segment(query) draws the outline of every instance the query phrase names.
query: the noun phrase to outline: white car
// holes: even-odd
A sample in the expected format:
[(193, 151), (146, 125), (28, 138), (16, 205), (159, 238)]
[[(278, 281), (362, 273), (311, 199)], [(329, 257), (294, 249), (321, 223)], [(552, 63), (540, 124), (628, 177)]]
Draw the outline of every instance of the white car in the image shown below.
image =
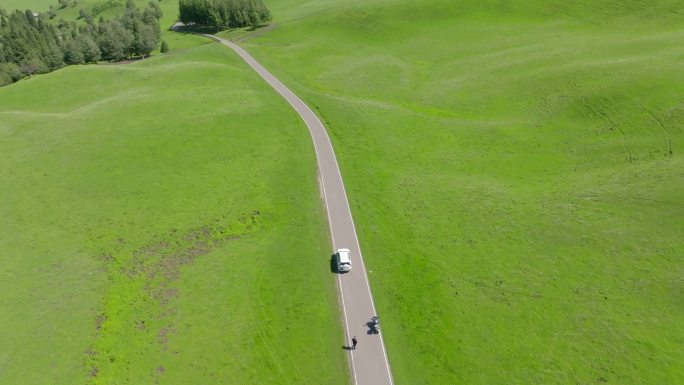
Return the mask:
[(345, 272), (349, 272), (352, 268), (351, 255), (350, 250), (342, 248), (337, 250), (335, 256), (335, 260), (337, 268), (337, 271), (341, 273)]

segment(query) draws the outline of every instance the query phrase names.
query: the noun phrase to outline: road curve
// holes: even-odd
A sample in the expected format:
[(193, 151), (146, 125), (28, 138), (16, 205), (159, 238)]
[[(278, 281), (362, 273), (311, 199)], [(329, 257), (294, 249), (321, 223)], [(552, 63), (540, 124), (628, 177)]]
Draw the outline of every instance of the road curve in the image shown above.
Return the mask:
[(211, 35), (204, 35), (231, 48), (288, 102), (300, 115), (308, 127), (316, 152), (322, 192), (324, 196), (332, 241), (334, 249), (347, 248), (351, 251), (353, 268), (351, 272), (337, 276), (342, 305), (348, 346), (352, 337), (356, 336), (358, 343), (357, 348), (349, 351), (354, 384), (359, 385), (394, 385), (383, 340), (381, 334), (368, 334), (369, 330), (366, 324), (376, 313), (356, 232), (341, 175), (330, 139), (322, 123), (309, 107), (283, 84), (271, 74), (244, 50), (233, 42)]

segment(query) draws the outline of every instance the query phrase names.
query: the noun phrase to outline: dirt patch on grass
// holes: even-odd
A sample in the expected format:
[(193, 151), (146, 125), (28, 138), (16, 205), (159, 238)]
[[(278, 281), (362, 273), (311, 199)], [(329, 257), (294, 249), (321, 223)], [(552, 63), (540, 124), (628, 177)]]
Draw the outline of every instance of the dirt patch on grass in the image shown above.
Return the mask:
[(89, 377), (94, 378), (99, 374), (99, 370), (98, 367), (94, 366), (92, 366), (88, 374)]
[(103, 313), (99, 315), (98, 315), (96, 319), (96, 331), (99, 331), (102, 327), (103, 323), (107, 320), (107, 316)]
[(175, 332), (175, 329), (171, 326), (165, 326), (167, 327), (162, 327), (159, 331), (157, 339), (158, 342), (165, 350), (168, 346), (168, 342), (169, 336)]
[[(93, 379), (103, 371), (108, 372), (111, 366), (126, 365), (125, 360), (108, 359), (131, 349), (131, 344), (138, 343), (141, 352), (151, 353), (168, 349), (169, 341), (175, 332), (172, 320), (176, 313), (175, 301), (182, 293), (174, 284), (180, 278), (183, 268), (192, 264), (196, 259), (208, 254), (221, 245), (256, 232), (260, 224), (260, 213), (256, 211), (228, 223), (225, 219), (216, 220), (202, 226), (184, 231), (175, 229), (128, 253), (106, 252), (100, 254), (98, 258), (107, 267), (110, 283), (109, 292), (105, 299), (104, 310), (95, 317), (94, 343), (87, 349), (85, 356), (85, 367), (89, 377)], [(166, 369), (162, 366), (150, 367), (150, 373), (157, 377), (163, 375)]]

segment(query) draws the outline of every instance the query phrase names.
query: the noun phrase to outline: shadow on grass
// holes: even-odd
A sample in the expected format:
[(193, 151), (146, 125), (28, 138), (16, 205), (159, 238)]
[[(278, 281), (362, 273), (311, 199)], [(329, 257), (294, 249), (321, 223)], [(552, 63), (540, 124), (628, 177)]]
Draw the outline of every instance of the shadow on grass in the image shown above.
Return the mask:
[(144, 55), (142, 56), (135, 56), (116, 61), (103, 62), (104, 64), (109, 65), (117, 65), (128, 64), (143, 60), (155, 56), (153, 55)]
[(173, 25), (175, 26), (170, 27), (169, 30), (183, 34), (214, 34), (222, 30), (215, 27), (210, 27), (188, 26), (179, 26)]
[(337, 268), (336, 259), (334, 253), (330, 258), (330, 269), (332, 273), (340, 273)]
[(244, 30), (250, 32), (256, 31), (265, 27), (269, 26), (271, 24), (264, 24), (256, 26), (251, 26)]
[[(207, 26), (185, 25), (174, 24), (168, 29), (182, 34), (213, 34), (224, 31), (229, 32), (239, 30), (244, 28), (232, 28), (224, 29), (216, 27)], [(245, 31), (250, 32), (256, 31), (265, 27), (269, 27), (269, 23), (257, 26), (251, 26), (244, 29)]]

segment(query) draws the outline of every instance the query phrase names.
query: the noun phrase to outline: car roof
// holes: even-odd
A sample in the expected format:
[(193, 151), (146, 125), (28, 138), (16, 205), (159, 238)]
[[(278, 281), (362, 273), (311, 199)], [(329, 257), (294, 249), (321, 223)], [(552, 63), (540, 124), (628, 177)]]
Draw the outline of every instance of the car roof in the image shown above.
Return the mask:
[(349, 250), (347, 249), (338, 249), (337, 254), (338, 252), (340, 262), (349, 263), (351, 263), (351, 254)]

